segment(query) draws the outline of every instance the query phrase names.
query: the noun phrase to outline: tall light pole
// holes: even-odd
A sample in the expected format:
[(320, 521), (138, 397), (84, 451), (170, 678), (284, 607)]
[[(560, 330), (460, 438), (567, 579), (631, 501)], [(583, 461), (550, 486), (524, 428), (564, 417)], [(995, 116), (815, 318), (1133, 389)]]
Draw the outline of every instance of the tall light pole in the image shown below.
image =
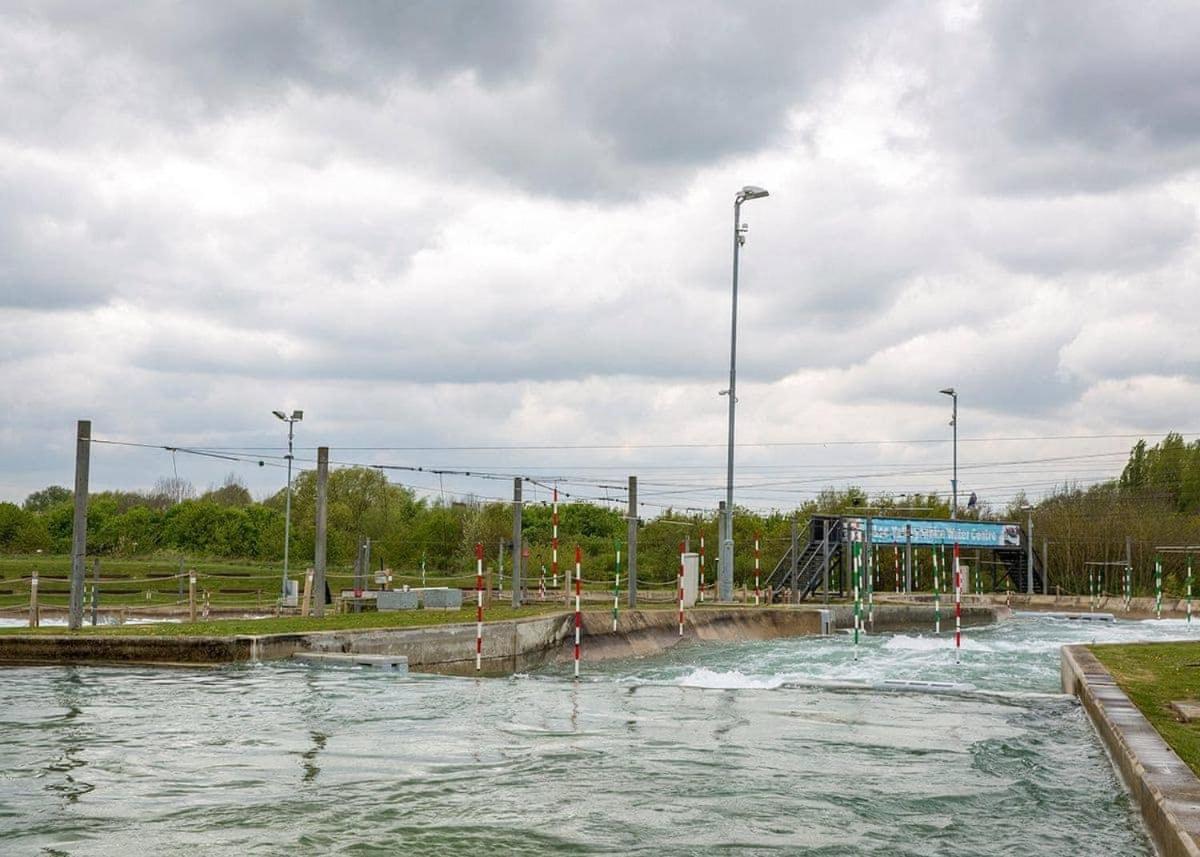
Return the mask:
[(956, 520), (957, 514), (957, 392), (952, 386), (941, 390), (939, 392), (952, 398), (952, 417), (950, 424), (953, 428), (953, 462), (951, 518)]
[(294, 424), (303, 419), (303, 410), (294, 410), (290, 417), (282, 411), (276, 410), (272, 413), (279, 419), (288, 424), (287, 484), (285, 519), (285, 531), (283, 575), (281, 585), (281, 596), (286, 598), (287, 590), (290, 536), (290, 511), (292, 491), (292, 472)]
[(720, 547), (720, 558), (718, 588), (718, 600), (731, 602), (733, 595), (733, 508), (734, 448), (736, 393), (736, 356), (739, 249), (745, 243), (748, 227), (740, 221), (740, 210), (743, 202), (769, 196), (768, 192), (763, 188), (747, 185), (735, 195), (732, 287), (731, 339), (729, 388), (720, 394), (729, 396), (729, 413), (727, 464), (727, 485), (724, 530), (724, 538)]

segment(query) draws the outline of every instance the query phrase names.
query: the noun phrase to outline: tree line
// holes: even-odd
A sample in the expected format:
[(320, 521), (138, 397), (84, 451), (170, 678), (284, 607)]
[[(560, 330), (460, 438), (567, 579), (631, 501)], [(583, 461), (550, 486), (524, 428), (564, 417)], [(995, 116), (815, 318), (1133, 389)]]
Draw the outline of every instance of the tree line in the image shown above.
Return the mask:
[[(1174, 432), (1152, 447), (1139, 440), (1119, 477), (1090, 487), (1064, 484), (1033, 505), (1034, 541), (1039, 554), (1046, 546), (1052, 583), (1067, 592), (1086, 592), (1087, 561), (1122, 562), (1129, 537), (1140, 590), (1145, 591), (1157, 546), (1200, 543), (1200, 442), (1186, 443)], [(484, 543), (489, 566), (499, 564), (502, 541), (511, 568), (512, 504), (471, 500), (449, 503), (418, 498), (410, 489), (390, 483), (380, 470), (357, 467), (331, 471), (328, 486), (328, 555), (330, 564), (344, 566), (354, 561), (360, 536), (372, 539), (372, 559), (400, 571), (414, 571), (424, 562), (430, 572), (460, 573), (474, 570), (474, 543)], [(283, 554), (285, 491), (257, 503), (233, 475), (202, 495), (180, 479), (163, 479), (149, 492), (107, 491), (88, 497), (88, 546), (92, 555), (129, 557), (178, 556), (279, 562)], [(793, 520), (803, 523), (813, 514), (894, 514), (910, 517), (949, 517), (947, 499), (932, 495), (870, 495), (858, 488), (825, 491), (794, 509), (759, 514), (740, 508), (735, 516), (736, 576), (739, 585), (752, 579), (754, 534), (761, 537), (764, 578), (788, 548)], [(0, 502), (0, 553), (70, 553), (73, 508), (70, 490), (53, 485), (30, 495), (22, 505)], [(627, 522), (622, 508), (566, 501), (560, 505), (560, 570), (573, 566), (573, 545), (580, 544), (585, 556), (585, 579), (611, 576), (617, 550), (626, 540)], [(704, 536), (710, 574), (716, 552), (716, 518), (667, 510), (643, 521), (639, 529), (639, 573), (646, 580), (670, 581), (677, 569), (679, 544), (687, 540), (694, 551)], [(311, 560), (315, 538), (315, 473), (305, 471), (293, 484), (290, 555), (296, 568)], [(523, 537), (530, 553), (526, 565), (531, 579), (550, 566), (551, 512), (548, 504), (528, 504), (523, 511)], [(1026, 521), (1023, 495), (1003, 509), (984, 508), (963, 514), (987, 520)], [(1166, 555), (1168, 588), (1181, 588), (1185, 559)], [(1117, 570), (1111, 570), (1109, 590), (1115, 585)]]

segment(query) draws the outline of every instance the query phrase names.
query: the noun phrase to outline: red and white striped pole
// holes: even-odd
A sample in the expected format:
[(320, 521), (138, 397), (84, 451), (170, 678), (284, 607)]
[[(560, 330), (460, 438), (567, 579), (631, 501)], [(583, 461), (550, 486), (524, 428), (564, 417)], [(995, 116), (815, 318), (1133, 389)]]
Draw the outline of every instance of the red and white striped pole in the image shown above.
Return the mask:
[(961, 572), (959, 564), (959, 544), (956, 538), (953, 551), (955, 597), (955, 647), (956, 663), (960, 663), (961, 637)]
[(575, 551), (575, 628), (574, 651), (574, 676), (579, 677), (580, 661), (581, 613), (581, 548), (576, 544)]
[(705, 546), (704, 535), (701, 533), (699, 544), (699, 599), (702, 604), (705, 599)]
[[(552, 588), (558, 588), (558, 583), (559, 566), (558, 561), (558, 496), (557, 487), (553, 487), (552, 514)], [(564, 581), (564, 590), (567, 588)]]
[(679, 546), (679, 552), (680, 556), (677, 577), (677, 594), (678, 616), (679, 636), (683, 637), (684, 629), (684, 609), (683, 604), (684, 596), (683, 585), (684, 563), (685, 543), (681, 542)]
[(477, 624), (476, 647), (476, 672), (481, 671), (483, 610), (483, 565), (484, 549), (482, 543), (476, 543), (475, 550), (477, 562), (476, 590), (477, 602)]
[(761, 593), (760, 586), (760, 536), (756, 532), (754, 542), (754, 560), (755, 582), (755, 604), (759, 606)]

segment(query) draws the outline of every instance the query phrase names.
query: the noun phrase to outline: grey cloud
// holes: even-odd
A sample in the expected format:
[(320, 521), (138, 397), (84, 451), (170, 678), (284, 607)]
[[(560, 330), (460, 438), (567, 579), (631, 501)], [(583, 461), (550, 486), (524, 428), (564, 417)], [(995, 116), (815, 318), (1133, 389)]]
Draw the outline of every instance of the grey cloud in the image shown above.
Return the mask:
[[(962, 163), (964, 177), (980, 186), (1005, 193), (1096, 192), (1145, 183), (1195, 167), (1200, 157), (1200, 68), (1195, 61), (1195, 47), (1200, 41), (1200, 7), (1190, 2), (1127, 3), (1123, 2), (1049, 3), (1028, 1), (983, 4), (981, 19), (973, 32), (940, 35), (936, 61), (955, 73), (935, 77), (913, 101), (925, 103), (947, 151)], [(928, 57), (914, 60), (924, 66)]]
[[(379, 141), (345, 124), (325, 131), (331, 145), (436, 159), (448, 169), (470, 167), (537, 193), (573, 197), (628, 197), (682, 183), (681, 172), (716, 159), (760, 151), (785, 131), (789, 113), (820, 84), (834, 79), (857, 52), (855, 29), (887, 4), (874, 0), (840, 8), (818, 3), (659, 3), (613, 14), (612, 6), (521, 2), (476, 4), (445, 2), (333, 5), (312, 3), (158, 6), (128, 5), (34, 7), (22, 15), (9, 14), (8, 24), (37, 36), (12, 40), (29, 71), (16, 93), (40, 120), (2, 119), (11, 132), (44, 138), (49, 126), (65, 138), (82, 128), (106, 127), (116, 138), (131, 134), (138, 121), (183, 128), (253, 111), (272, 111), (293, 100), (350, 98), (385, 117), (378, 125)], [(39, 105), (68, 91), (76, 102), (67, 116), (52, 115)], [(35, 60), (46, 48), (63, 52), (64, 62), (43, 70)], [(486, 97), (465, 97), (463, 86), (480, 88)]]

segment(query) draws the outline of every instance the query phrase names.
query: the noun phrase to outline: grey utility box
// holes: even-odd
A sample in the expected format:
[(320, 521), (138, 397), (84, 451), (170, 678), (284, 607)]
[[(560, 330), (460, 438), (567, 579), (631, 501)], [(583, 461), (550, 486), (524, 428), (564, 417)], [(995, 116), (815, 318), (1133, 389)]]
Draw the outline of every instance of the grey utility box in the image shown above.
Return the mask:
[(411, 591), (383, 591), (376, 594), (376, 606), (379, 611), (389, 611), (417, 609), (419, 604), (418, 593)]
[(422, 591), (425, 609), (441, 609), (456, 610), (461, 608), (463, 603), (462, 590), (455, 588), (427, 588)]

